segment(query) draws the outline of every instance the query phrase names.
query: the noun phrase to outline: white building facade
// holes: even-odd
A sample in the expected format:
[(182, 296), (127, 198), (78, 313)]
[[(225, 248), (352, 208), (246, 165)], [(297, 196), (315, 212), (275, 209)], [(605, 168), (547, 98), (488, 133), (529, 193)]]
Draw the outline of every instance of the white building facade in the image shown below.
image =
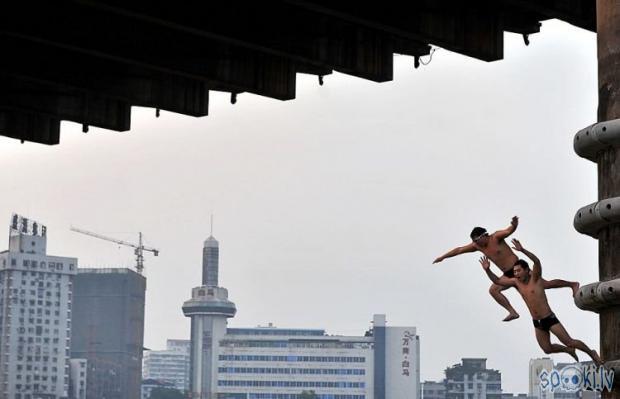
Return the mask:
[(184, 392), (189, 390), (190, 349), (190, 340), (168, 340), (166, 350), (156, 351), (153, 350), (144, 352), (142, 373), (144, 380), (153, 380), (169, 382), (173, 384), (175, 389)]
[(529, 364), (529, 379), (528, 377), (529, 387), (528, 396), (537, 399), (554, 399), (554, 393), (542, 389), (540, 385), (540, 380), (539, 376), (543, 369), (550, 371), (554, 368), (554, 361), (550, 358), (538, 358), (536, 359), (530, 359)]
[(327, 335), (324, 330), (308, 329), (285, 329), (269, 327), (247, 328), (228, 328), (226, 336), (218, 344), (217, 393), (211, 397), (222, 399), (297, 399), (303, 391), (313, 391), (319, 399), (420, 399), (419, 352), (419, 338), (414, 327), (387, 327), (384, 315), (375, 315), (372, 330), (364, 336), (339, 336)]
[(70, 382), (69, 399), (86, 399), (87, 370), (87, 359), (72, 358), (70, 361)]
[(246, 328), (242, 329), (229, 329), (225, 339), (219, 342), (217, 398), (236, 399), (294, 399), (303, 391), (314, 391), (320, 398), (349, 399), (362, 399), (372, 397), (373, 387), (373, 337), (335, 337), (326, 335), (323, 330), (297, 330), (270, 328)]
[(11, 225), (8, 251), (0, 252), (0, 397), (9, 399), (64, 398), (68, 397), (69, 383), (69, 354), (71, 322), (72, 281), (77, 269), (77, 258), (52, 256), (46, 254), (47, 235), (45, 227), (14, 214)]
[(372, 328), (363, 336), (332, 336), (319, 329), (287, 329), (271, 327), (243, 328), (227, 328), (227, 319), (234, 317), (237, 308), (228, 298), (228, 291), (218, 285), (219, 244), (212, 236), (205, 241), (203, 252), (203, 285), (192, 289), (192, 298), (183, 304), (184, 314), (192, 319), (190, 361), (190, 390), (192, 398), (211, 399), (298, 399), (303, 392), (313, 391), (319, 399), (421, 399), (420, 380), (420, 343), (415, 327), (388, 327), (384, 315), (374, 315)]
[(575, 398), (586, 399), (600, 399), (602, 392), (587, 390), (567, 391), (557, 387), (553, 392), (542, 389), (540, 382), (540, 373), (544, 370), (551, 372), (554, 368), (560, 372), (565, 367), (585, 366), (592, 365), (592, 361), (577, 363), (554, 363), (553, 359), (549, 358), (539, 358), (535, 359), (530, 359), (529, 366), (529, 399), (571, 399)]

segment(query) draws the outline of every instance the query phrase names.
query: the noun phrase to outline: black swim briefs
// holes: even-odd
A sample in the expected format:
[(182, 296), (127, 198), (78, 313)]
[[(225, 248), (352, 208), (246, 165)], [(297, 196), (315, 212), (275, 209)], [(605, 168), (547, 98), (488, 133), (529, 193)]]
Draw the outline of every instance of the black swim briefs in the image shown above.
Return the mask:
[(542, 319), (538, 320), (534, 319), (533, 321), (534, 327), (540, 329), (544, 331), (549, 331), (552, 326), (559, 323), (559, 321), (553, 313), (550, 314), (550, 315)]
[(503, 273), (504, 276), (510, 278), (514, 278), (514, 269), (512, 268)]

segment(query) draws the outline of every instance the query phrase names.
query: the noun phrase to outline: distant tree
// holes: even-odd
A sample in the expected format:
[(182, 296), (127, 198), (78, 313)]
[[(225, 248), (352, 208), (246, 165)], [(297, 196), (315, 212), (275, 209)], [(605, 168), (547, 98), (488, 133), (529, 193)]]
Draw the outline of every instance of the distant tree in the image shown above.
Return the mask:
[(303, 390), (300, 395), (300, 399), (318, 399), (318, 395), (312, 390), (309, 391)]
[(159, 387), (155, 388), (151, 391), (150, 399), (185, 399), (185, 395), (180, 391), (176, 389), (164, 388)]

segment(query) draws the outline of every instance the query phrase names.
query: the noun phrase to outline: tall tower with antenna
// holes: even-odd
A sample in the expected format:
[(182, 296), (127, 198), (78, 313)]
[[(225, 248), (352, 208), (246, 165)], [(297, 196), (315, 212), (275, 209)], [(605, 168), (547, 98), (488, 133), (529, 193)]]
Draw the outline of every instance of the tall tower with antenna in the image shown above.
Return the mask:
[(203, 243), (202, 285), (192, 289), (192, 298), (184, 303), (182, 308), (185, 316), (191, 318), (190, 382), (191, 398), (212, 399), (217, 399), (217, 369), (219, 342), (225, 336), (227, 329), (227, 319), (233, 317), (236, 312), (235, 304), (228, 300), (228, 290), (218, 286), (219, 252), (219, 243), (213, 236), (213, 217), (211, 217), (211, 234)]
[(203, 267), (202, 274), (202, 285), (205, 286), (218, 287), (219, 255), (219, 243), (213, 236), (213, 215), (211, 215), (211, 223), (210, 236), (204, 241), (202, 263)]

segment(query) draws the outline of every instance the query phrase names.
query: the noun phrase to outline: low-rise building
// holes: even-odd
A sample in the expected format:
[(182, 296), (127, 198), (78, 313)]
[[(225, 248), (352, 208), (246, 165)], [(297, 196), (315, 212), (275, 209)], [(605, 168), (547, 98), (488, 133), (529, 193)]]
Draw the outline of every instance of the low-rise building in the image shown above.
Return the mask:
[(86, 399), (87, 370), (87, 359), (70, 359), (70, 373), (69, 396), (70, 399)]
[(185, 392), (189, 390), (190, 349), (190, 340), (168, 340), (166, 350), (152, 350), (144, 352), (142, 374), (144, 380), (152, 380), (163, 381), (174, 384), (175, 389)]
[(438, 382), (432, 381), (425, 381), (421, 384), (422, 386), (422, 399), (446, 399), (446, 390), (445, 381)]
[(498, 370), (486, 369), (486, 358), (463, 358), (461, 364), (457, 364), (445, 370), (446, 380), (446, 399), (501, 399), (501, 374)]
[(169, 382), (152, 379), (143, 379), (141, 386), (141, 399), (150, 399), (152, 391), (157, 388), (171, 389), (175, 389), (175, 385)]

